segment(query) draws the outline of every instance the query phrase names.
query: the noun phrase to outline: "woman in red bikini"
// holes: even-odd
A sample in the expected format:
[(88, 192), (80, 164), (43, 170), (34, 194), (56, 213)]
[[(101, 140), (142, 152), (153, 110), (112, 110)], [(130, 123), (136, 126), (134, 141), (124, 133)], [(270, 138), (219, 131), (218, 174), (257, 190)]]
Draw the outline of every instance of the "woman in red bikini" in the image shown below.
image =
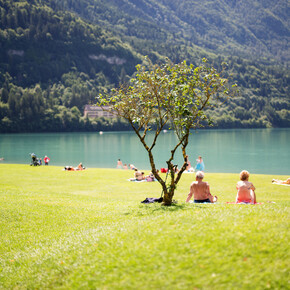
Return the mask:
[(253, 184), (252, 183), (248, 181), (250, 175), (248, 171), (244, 170), (240, 173), (240, 181), (238, 182), (237, 183), (236, 187), (238, 191), (237, 193), (236, 202), (237, 203), (246, 203), (255, 204), (256, 202), (255, 188)]

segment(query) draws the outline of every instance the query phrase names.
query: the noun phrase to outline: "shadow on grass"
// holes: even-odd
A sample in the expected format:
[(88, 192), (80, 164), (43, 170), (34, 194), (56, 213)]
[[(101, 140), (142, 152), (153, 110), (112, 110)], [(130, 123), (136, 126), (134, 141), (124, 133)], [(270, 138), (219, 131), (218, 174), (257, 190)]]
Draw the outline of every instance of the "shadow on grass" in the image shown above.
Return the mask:
[(211, 210), (211, 206), (206, 206), (199, 204), (175, 203), (170, 206), (165, 206), (160, 203), (156, 203), (142, 204), (142, 202), (139, 206), (135, 207), (136, 206), (127, 209), (126, 211), (122, 213), (122, 215), (136, 217), (153, 215), (167, 213), (185, 211), (192, 211), (197, 209), (201, 209), (207, 211), (207, 210)]
[(140, 208), (145, 209), (148, 213), (148, 211), (153, 213), (158, 212), (176, 212), (182, 210), (182, 211), (187, 210), (192, 210), (196, 208), (201, 208), (205, 209), (208, 208), (201, 205), (194, 205), (194, 206), (186, 204), (187, 203), (176, 204), (174, 203), (170, 206), (165, 206), (159, 203), (160, 204), (154, 203), (151, 204), (145, 204), (140, 206)]

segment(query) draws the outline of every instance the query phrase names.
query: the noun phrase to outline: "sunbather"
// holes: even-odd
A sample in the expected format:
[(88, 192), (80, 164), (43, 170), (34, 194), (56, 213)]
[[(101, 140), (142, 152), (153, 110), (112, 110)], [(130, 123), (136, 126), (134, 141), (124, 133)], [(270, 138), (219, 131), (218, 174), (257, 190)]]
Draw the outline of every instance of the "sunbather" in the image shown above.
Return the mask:
[(275, 179), (272, 180), (272, 183), (281, 184), (285, 184), (290, 185), (290, 178), (286, 179), (285, 181), (281, 180)]
[(85, 166), (84, 168), (81, 162), (76, 169), (77, 170), (84, 170), (85, 168)]
[(64, 170), (71, 171), (77, 171), (84, 170), (87, 168), (83, 167), (82, 163), (80, 163), (77, 167), (67, 166), (64, 167)]
[(136, 168), (135, 167), (134, 178), (130, 178), (130, 181), (141, 181), (145, 179), (144, 174), (144, 172), (141, 172)]
[(155, 181), (155, 178), (153, 173), (151, 172), (150, 171), (149, 175), (145, 176), (146, 181), (149, 182)]
[(196, 181), (192, 182), (191, 186), (190, 187), (190, 191), (186, 200), (186, 202), (189, 202), (192, 196), (193, 194), (194, 196), (194, 203), (213, 203), (217, 201), (217, 196), (213, 197), (210, 192), (210, 187), (208, 183), (202, 181), (204, 177), (204, 173), (202, 171), (198, 171), (197, 173), (196, 171)]
[(137, 169), (133, 164), (129, 164), (130, 169), (133, 170)]
[(256, 202), (255, 188), (253, 184), (252, 183), (248, 181), (250, 175), (248, 171), (244, 170), (240, 173), (240, 181), (238, 181), (236, 186), (237, 190), (238, 190), (236, 199), (236, 203), (246, 203), (255, 204)]
[(75, 171), (75, 168), (71, 166), (66, 166), (65, 165), (64, 170), (69, 171)]

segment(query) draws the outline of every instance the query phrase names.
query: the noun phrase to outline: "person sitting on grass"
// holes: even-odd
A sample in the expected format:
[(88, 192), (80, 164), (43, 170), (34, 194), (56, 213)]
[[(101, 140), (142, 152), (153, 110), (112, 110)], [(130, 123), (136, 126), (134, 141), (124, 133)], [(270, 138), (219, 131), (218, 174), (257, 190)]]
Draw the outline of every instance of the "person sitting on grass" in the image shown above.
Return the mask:
[(151, 172), (150, 171), (149, 175), (145, 176), (145, 179), (147, 182), (151, 182), (155, 181), (155, 177), (153, 173)]
[(141, 181), (145, 179), (144, 174), (144, 172), (141, 172), (136, 168), (135, 167), (134, 178), (130, 178), (130, 181)]
[(192, 182), (192, 183), (190, 187), (190, 191), (186, 200), (187, 203), (190, 202), (191, 197), (194, 196), (194, 203), (213, 203), (217, 201), (217, 196), (213, 197), (210, 192), (210, 188), (208, 183), (203, 181), (204, 175), (205, 174), (201, 171), (197, 171), (199, 172), (196, 172), (196, 181)]
[(248, 171), (244, 170), (240, 172), (240, 181), (237, 182), (236, 189), (238, 190), (236, 199), (236, 203), (242, 203), (255, 204), (256, 202), (255, 188), (253, 184), (252, 183), (248, 181), (250, 175)]

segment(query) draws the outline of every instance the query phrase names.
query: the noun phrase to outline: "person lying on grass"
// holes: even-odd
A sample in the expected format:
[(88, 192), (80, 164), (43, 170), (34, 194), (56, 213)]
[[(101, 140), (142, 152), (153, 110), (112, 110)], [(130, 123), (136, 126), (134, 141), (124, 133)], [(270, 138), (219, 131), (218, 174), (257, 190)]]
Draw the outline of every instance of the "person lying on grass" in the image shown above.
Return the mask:
[(194, 196), (194, 203), (213, 203), (217, 201), (217, 196), (213, 197), (210, 192), (210, 188), (208, 183), (203, 181), (204, 175), (205, 174), (201, 171), (197, 171), (199, 172), (196, 172), (196, 181), (192, 182), (192, 183), (190, 187), (190, 191), (186, 200), (187, 203), (190, 202), (191, 197)]
[(244, 170), (240, 173), (240, 181), (237, 182), (236, 189), (238, 190), (236, 199), (236, 203), (246, 203), (255, 204), (256, 202), (255, 188), (253, 184), (252, 183), (248, 181), (250, 175), (248, 171)]
[(281, 184), (285, 184), (290, 185), (290, 178), (286, 179), (285, 181), (281, 180), (275, 179), (272, 180), (272, 183)]
[(77, 171), (84, 170), (87, 168), (83, 167), (82, 163), (81, 163), (76, 167), (75, 168), (71, 166), (66, 166), (65, 165), (64, 170), (69, 171)]

